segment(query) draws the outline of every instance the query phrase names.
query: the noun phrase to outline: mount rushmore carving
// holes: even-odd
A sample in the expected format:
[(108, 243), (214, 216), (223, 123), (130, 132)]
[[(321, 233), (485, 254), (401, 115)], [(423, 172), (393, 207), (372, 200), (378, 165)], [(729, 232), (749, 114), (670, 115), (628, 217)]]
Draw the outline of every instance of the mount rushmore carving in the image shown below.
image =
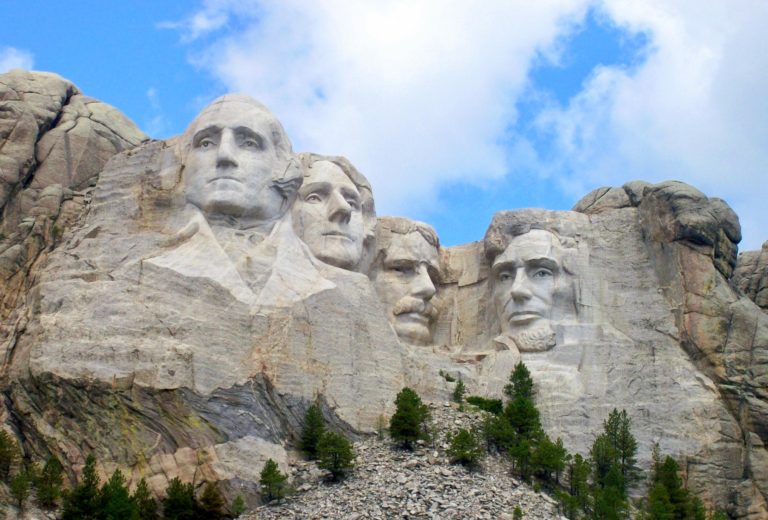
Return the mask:
[[(16, 72), (0, 77), (0, 135), (6, 143), (31, 145), (2, 147), (0, 164), (22, 165), (13, 179), (4, 174), (1, 242), (4, 419), (32, 454), (54, 453), (75, 466), (90, 452), (161, 490), (175, 476), (189, 479), (201, 474), (235, 488), (254, 487), (263, 461), (270, 457), (284, 464), (307, 405), (320, 401), (325, 416), (339, 428), (366, 433), (392, 411), (395, 394), (406, 384), (430, 399), (447, 399), (452, 387), (439, 373), (460, 376), (472, 394), (499, 395), (513, 365), (522, 358), (533, 372), (545, 429), (572, 450), (585, 453), (608, 410), (625, 407), (633, 420), (643, 464), (648, 464), (653, 443), (682, 460), (688, 487), (742, 519), (768, 515), (768, 380), (768, 316), (732, 284), (740, 233), (737, 218), (726, 204), (681, 183), (629, 183), (620, 188), (601, 188), (583, 198), (572, 211), (508, 210), (495, 215), (482, 241), (445, 248), (431, 226), (399, 217), (376, 217), (373, 188), (346, 158), (294, 152), (282, 125), (262, 104), (241, 95), (221, 96), (202, 111), (179, 138), (149, 142), (122, 116), (96, 117), (108, 111), (57, 76)], [(72, 168), (71, 149), (41, 154), (42, 144), (77, 130), (96, 137), (77, 142), (78, 152), (92, 161)]]

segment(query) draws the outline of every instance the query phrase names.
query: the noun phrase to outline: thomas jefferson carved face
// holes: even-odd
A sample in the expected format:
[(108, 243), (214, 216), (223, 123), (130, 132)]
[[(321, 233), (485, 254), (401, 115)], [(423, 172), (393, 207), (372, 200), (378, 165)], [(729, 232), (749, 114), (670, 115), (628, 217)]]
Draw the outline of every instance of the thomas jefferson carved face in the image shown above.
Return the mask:
[(364, 233), (364, 226), (361, 195), (357, 187), (339, 166), (329, 161), (318, 161), (311, 164), (305, 177), (292, 210), (294, 229), (298, 236), (305, 242), (316, 257), (326, 263), (345, 269), (354, 270), (360, 261), (363, 249)]
[(391, 239), (381, 253), (372, 275), (375, 288), (387, 311), (387, 317), (401, 340), (416, 345), (427, 345), (432, 343), (432, 330), (437, 314), (431, 300), (435, 295), (439, 264), (438, 250), (434, 245), (430, 244), (420, 232), (415, 231), (404, 234), (392, 234)]
[(504, 251), (494, 259), (492, 267), (493, 293), (493, 303), (502, 328), (502, 333), (515, 339), (520, 338), (517, 342), (521, 351), (530, 350), (545, 350), (554, 346), (551, 329), (549, 325), (558, 284), (558, 280), (562, 271), (562, 256), (559, 241), (555, 235), (545, 230), (532, 230), (527, 233), (514, 237)]
[(277, 148), (283, 138), (287, 144), (287, 138), (275, 129), (279, 126), (271, 114), (261, 106), (238, 97), (230, 99), (226, 97), (208, 106), (192, 124), (190, 146), (185, 162), (184, 185), (187, 201), (198, 207), (207, 216), (239, 223), (241, 227), (249, 227), (258, 223), (274, 220), (281, 216), (286, 206), (285, 195), (272, 184), (276, 169), (285, 167), (284, 151)]

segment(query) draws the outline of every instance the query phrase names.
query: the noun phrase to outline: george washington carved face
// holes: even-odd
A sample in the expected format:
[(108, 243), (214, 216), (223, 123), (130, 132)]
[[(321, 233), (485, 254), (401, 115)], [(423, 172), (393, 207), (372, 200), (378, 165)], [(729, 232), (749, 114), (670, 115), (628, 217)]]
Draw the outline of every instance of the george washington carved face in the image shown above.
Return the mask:
[(187, 132), (186, 153), (184, 172), (184, 188), (187, 201), (196, 206), (209, 218), (228, 220), (230, 224), (237, 223), (239, 227), (249, 227), (258, 223), (274, 221), (284, 213), (288, 206), (287, 193), (275, 180), (285, 173), (290, 155), (290, 142), (274, 116), (263, 105), (243, 96), (231, 95), (220, 98), (207, 107), (194, 121)]

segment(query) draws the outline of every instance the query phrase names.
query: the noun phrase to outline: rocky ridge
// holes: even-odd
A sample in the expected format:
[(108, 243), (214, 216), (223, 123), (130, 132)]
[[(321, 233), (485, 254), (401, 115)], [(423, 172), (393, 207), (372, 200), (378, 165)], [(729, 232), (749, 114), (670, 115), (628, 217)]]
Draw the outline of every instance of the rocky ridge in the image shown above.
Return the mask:
[(446, 454), (448, 434), (463, 428), (477, 427), (483, 422), (484, 412), (459, 411), (454, 403), (430, 404), (432, 441), (428, 443), (422, 442), (413, 453), (399, 449), (388, 439), (370, 437), (355, 443), (356, 465), (348, 479), (336, 484), (325, 482), (326, 472), (317, 468), (315, 463), (300, 461), (291, 463), (289, 470), (297, 493), (277, 504), (266, 504), (241, 517), (242, 520), (281, 519), (329, 519), (350, 520), (399, 518), (444, 520), (461, 519), (512, 520), (515, 506), (519, 506), (526, 519), (549, 519), (558, 518), (556, 501), (544, 492), (537, 493), (529, 486), (512, 477), (508, 462), (497, 456), (486, 456), (479, 471), (470, 471), (461, 466), (451, 464)]

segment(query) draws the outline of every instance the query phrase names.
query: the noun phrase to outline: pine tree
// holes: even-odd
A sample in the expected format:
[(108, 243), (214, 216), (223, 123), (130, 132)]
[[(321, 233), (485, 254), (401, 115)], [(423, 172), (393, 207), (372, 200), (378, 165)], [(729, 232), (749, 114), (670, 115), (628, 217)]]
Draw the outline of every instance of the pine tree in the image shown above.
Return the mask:
[(157, 502), (150, 491), (146, 481), (143, 477), (139, 482), (132, 496), (132, 500), (136, 504), (136, 508), (139, 520), (159, 520), (158, 506)]
[(192, 483), (184, 483), (177, 477), (170, 481), (169, 485), (166, 490), (166, 496), (163, 500), (163, 518), (166, 520), (194, 520), (198, 507)]
[(679, 475), (679, 467), (674, 458), (667, 456), (658, 466), (654, 468), (654, 474), (652, 478), (654, 485), (661, 484), (666, 490), (670, 502), (672, 506), (673, 518), (677, 520), (685, 520), (688, 515), (690, 507), (690, 496), (687, 490), (683, 486), (682, 480)]
[(545, 434), (534, 450), (532, 458), (532, 463), (534, 470), (545, 482), (550, 483), (559, 484), (560, 474), (564, 471), (568, 454), (560, 437), (553, 443)]
[(529, 371), (524, 363), (520, 360), (516, 365), (511, 374), (509, 383), (504, 388), (504, 394), (511, 399), (522, 398), (533, 400), (534, 396), (534, 384)]
[(413, 449), (413, 445), (417, 440), (426, 438), (427, 434), (426, 429), (426, 422), (429, 417), (429, 412), (427, 406), (423, 404), (419, 396), (412, 389), (405, 387), (398, 394), (395, 401), (396, 407), (395, 413), (390, 420), (390, 434), (393, 439), (400, 442), (403, 447), (407, 449)]
[(590, 451), (590, 456), (592, 464), (593, 474), (593, 481), (595, 485), (601, 488), (605, 487), (608, 474), (616, 464), (617, 460), (617, 455), (613, 445), (607, 435), (603, 433), (597, 436)]
[(135, 520), (137, 513), (136, 506), (130, 496), (125, 479), (120, 470), (116, 469), (108, 481), (102, 487), (99, 493), (99, 517), (113, 520)]
[(304, 424), (301, 435), (301, 448), (311, 460), (317, 459), (317, 444), (320, 438), (325, 431), (325, 424), (320, 410), (318, 406), (314, 404), (308, 408), (304, 418)]
[(24, 504), (30, 493), (30, 475), (26, 468), (22, 468), (10, 481), (10, 489), (11, 495), (16, 502), (17, 507), (22, 511), (24, 507)]
[(207, 482), (199, 499), (198, 507), (199, 517), (208, 520), (220, 520), (224, 518), (224, 499), (219, 490), (217, 485), (213, 482)]
[(0, 429), (0, 481), (4, 482), (8, 482), (11, 470), (15, 462), (20, 458), (18, 446), (12, 436), (7, 431)]
[(569, 466), (569, 490), (571, 495), (578, 500), (579, 507), (584, 511), (589, 510), (589, 503), (590, 493), (588, 481), (589, 475), (591, 470), (589, 462), (583, 458), (581, 454), (576, 454), (573, 458), (572, 462)]
[(647, 511), (647, 520), (673, 520), (674, 516), (673, 507), (671, 503), (666, 489), (661, 483), (657, 483), (651, 488), (648, 496)]
[(625, 409), (620, 411), (614, 408), (604, 423), (604, 431), (614, 450), (624, 481), (627, 485), (636, 479), (638, 472), (636, 456), (637, 452), (637, 443), (631, 432), (631, 421)]
[(319, 461), (318, 466), (331, 472), (333, 480), (338, 480), (344, 476), (348, 470), (352, 469), (355, 455), (350, 442), (343, 436), (334, 432), (325, 432), (318, 443), (318, 451)]
[(465, 392), (466, 394), (466, 388), (464, 383), (462, 379), (459, 379), (453, 392), (452, 397), (454, 402), (461, 404), (463, 403)]
[(470, 468), (475, 468), (479, 464), (484, 452), (478, 441), (477, 436), (473, 431), (466, 429), (460, 429), (456, 434), (449, 436), (449, 447), (446, 452), (453, 464), (461, 464)]
[(282, 499), (285, 495), (287, 490), (286, 482), (288, 477), (280, 471), (276, 462), (270, 458), (266, 462), (260, 474), (260, 485), (262, 497), (266, 502)]
[(237, 517), (244, 513), (246, 509), (245, 502), (242, 495), (237, 495), (233, 501), (230, 507), (230, 513), (232, 517)]
[(89, 455), (86, 459), (81, 481), (67, 496), (65, 500), (62, 515), (62, 520), (98, 520), (100, 508), (99, 499), (99, 480), (95, 469), (96, 461), (93, 455)]
[(57, 506), (57, 502), (61, 495), (61, 489), (63, 482), (63, 468), (60, 462), (55, 456), (51, 456), (47, 460), (45, 464), (35, 480), (36, 492), (37, 499), (42, 507), (48, 509), (53, 509)]

